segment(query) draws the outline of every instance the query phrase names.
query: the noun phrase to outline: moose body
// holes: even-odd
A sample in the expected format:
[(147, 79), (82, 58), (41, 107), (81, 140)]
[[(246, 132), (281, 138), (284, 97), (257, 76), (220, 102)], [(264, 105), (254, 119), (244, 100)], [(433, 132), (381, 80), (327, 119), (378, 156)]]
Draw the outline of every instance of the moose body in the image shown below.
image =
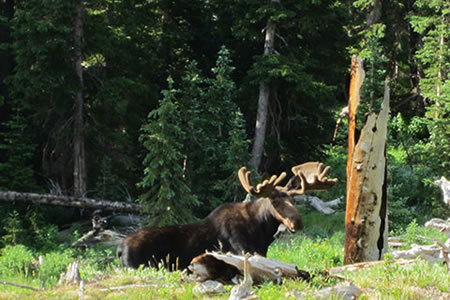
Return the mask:
[[(135, 268), (140, 265), (149, 266), (158, 266), (160, 262), (171, 269), (183, 269), (187, 267), (192, 259), (208, 250), (219, 250), (237, 254), (248, 253), (256, 253), (265, 257), (269, 246), (272, 242), (280, 224), (284, 224), (292, 232), (303, 229), (300, 213), (289, 199), (282, 198), (270, 199), (265, 197), (251, 202), (241, 203), (229, 203), (221, 205), (212, 212), (202, 221), (190, 224), (161, 227), (150, 227), (142, 228), (126, 238), (119, 247), (118, 252), (122, 265)], [(282, 218), (281, 213), (288, 217)]]
[(300, 214), (291, 196), (295, 194), (303, 194), (308, 183), (306, 177), (302, 175), (297, 176), (302, 188), (293, 190), (287, 187), (290, 183), (283, 188), (275, 188), (284, 177), (285, 173), (278, 177), (274, 176), (255, 188), (250, 184), (249, 173), (245, 169), (241, 169), (238, 174), (242, 184), (249, 193), (262, 197), (254, 201), (238, 203), (225, 203), (214, 210), (203, 220), (195, 223), (162, 227), (145, 227), (126, 237), (119, 246), (117, 250), (122, 266), (137, 268), (141, 265), (156, 267), (161, 263), (170, 270), (186, 268), (194, 257), (202, 254), (207, 250), (219, 250), (236, 254), (249, 253), (256, 253), (265, 257), (269, 246), (273, 242), (275, 234), (282, 223), (289, 231), (294, 232), (303, 229), (303, 225)]

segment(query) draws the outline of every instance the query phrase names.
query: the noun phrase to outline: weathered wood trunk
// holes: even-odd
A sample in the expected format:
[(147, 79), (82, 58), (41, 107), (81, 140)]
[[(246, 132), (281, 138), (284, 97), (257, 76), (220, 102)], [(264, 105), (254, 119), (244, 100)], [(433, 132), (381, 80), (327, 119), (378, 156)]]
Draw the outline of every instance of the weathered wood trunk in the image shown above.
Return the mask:
[(74, 49), (75, 71), (79, 81), (79, 85), (75, 94), (74, 112), (73, 135), (74, 167), (73, 171), (74, 179), (74, 195), (79, 197), (85, 195), (87, 191), (87, 175), (85, 151), (85, 140), (84, 107), (83, 91), (84, 85), (83, 79), (82, 56), (82, 45), (84, 37), (83, 26), (84, 8), (83, 1), (79, 1), (76, 6), (76, 14), (74, 22)]
[(363, 63), (361, 59), (356, 56), (352, 57), (351, 74), (351, 78), (349, 95), (348, 114), (349, 125), (348, 136), (348, 156), (346, 173), (347, 175), (347, 179), (349, 178), (353, 153), (356, 142), (356, 114), (360, 101), (360, 89), (362, 85), (364, 80), (365, 74), (363, 67)]
[[(269, 104), (270, 88), (268, 81), (262, 81), (259, 86), (259, 93), (257, 113), (257, 118), (255, 126), (255, 137), (252, 149), (252, 156), (249, 165), (257, 170), (260, 165), (264, 151), (264, 145), (267, 122), (268, 108)], [(275, 25), (269, 19), (266, 26), (265, 33), (264, 56), (272, 55), (273, 53), (275, 33)], [(279, 3), (281, 0), (272, 0), (272, 3)]]
[[(359, 100), (359, 88), (363, 82), (357, 80), (358, 74), (356, 69), (355, 77), (352, 81), (354, 90), (351, 90), (349, 109), (350, 113), (349, 136), (349, 149), (347, 169), (347, 195), (344, 263), (349, 264), (360, 262), (378, 260), (382, 259), (384, 254), (387, 250), (387, 212), (386, 179), (387, 172), (386, 157), (386, 142), (389, 107), (389, 90), (387, 82), (385, 88), (384, 100), (379, 115), (373, 113), (369, 115), (363, 128), (359, 139), (354, 147), (350, 142), (355, 137), (356, 123), (356, 104), (350, 101)], [(361, 61), (353, 60), (358, 64), (357, 68), (361, 68)], [(357, 96), (352, 94), (357, 91)]]

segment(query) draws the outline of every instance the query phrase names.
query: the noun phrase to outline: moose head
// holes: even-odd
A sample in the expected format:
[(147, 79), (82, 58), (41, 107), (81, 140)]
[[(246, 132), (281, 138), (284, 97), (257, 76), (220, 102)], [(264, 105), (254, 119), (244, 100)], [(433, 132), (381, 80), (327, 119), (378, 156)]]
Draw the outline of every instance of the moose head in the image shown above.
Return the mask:
[(337, 183), (337, 179), (329, 179), (327, 176), (331, 169), (318, 162), (310, 162), (298, 165), (291, 168), (293, 175), (285, 186), (280, 186), (280, 184), (286, 176), (285, 171), (278, 176), (273, 175), (255, 187), (251, 181), (251, 173), (244, 167), (240, 168), (238, 172), (238, 176), (242, 186), (251, 195), (261, 198), (269, 198), (273, 207), (271, 210), (272, 215), (290, 231), (295, 232), (303, 229), (303, 224), (298, 210), (295, 206), (294, 196), (298, 195), (302, 195), (309, 191), (316, 190), (325, 190), (330, 188)]

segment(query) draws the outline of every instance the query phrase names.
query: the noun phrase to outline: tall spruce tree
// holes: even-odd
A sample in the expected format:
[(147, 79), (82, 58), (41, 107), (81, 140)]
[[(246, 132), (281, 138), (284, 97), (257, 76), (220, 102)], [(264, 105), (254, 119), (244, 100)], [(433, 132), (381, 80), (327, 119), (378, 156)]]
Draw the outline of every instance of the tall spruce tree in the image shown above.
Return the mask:
[(420, 90), (423, 96), (427, 101), (428, 105), (424, 116), (419, 116), (415, 123), (421, 123), (426, 125), (429, 133), (429, 137), (426, 143), (417, 146), (425, 159), (423, 163), (432, 168), (434, 176), (429, 177), (449, 176), (450, 156), (450, 121), (449, 117), (450, 111), (450, 81), (448, 77), (450, 73), (450, 41), (448, 37), (450, 34), (450, 4), (446, 1), (431, 1), (419, 0), (415, 2), (416, 14), (411, 17), (411, 24), (414, 30), (422, 36), (422, 45), (418, 50), (416, 56), (423, 74), (422, 78), (420, 78)]
[(224, 201), (238, 198), (237, 194), (231, 195), (236, 192), (237, 176), (237, 170), (248, 160), (248, 142), (244, 129), (244, 120), (235, 102), (236, 92), (236, 87), (231, 77), (232, 69), (229, 50), (222, 46), (219, 52), (215, 67), (211, 69), (213, 78), (204, 77), (194, 64), (190, 65), (182, 83), (182, 96), (180, 100), (186, 113), (184, 119), (189, 128), (188, 137), (185, 145), (188, 155), (189, 180), (195, 193), (202, 203), (200, 215), (204, 215)]
[(176, 96), (178, 92), (173, 86), (173, 81), (169, 76), (168, 83), (169, 89), (162, 91), (163, 97), (160, 103), (160, 107), (150, 112), (148, 119), (148, 123), (143, 126), (140, 140), (147, 151), (144, 161), (144, 176), (139, 186), (147, 191), (139, 197), (139, 201), (145, 206), (145, 211), (148, 215), (148, 223), (155, 225), (163, 225), (181, 223), (185, 223), (194, 220), (193, 213), (193, 209), (200, 204), (196, 197), (192, 193), (186, 182), (184, 164), (187, 156), (183, 153), (183, 143), (186, 134), (182, 126), (177, 100)]
[(30, 129), (22, 112), (16, 109), (11, 112), (9, 120), (3, 124), (4, 131), (0, 133), (0, 151), (2, 158), (0, 161), (0, 174), (7, 174), (7, 176), (0, 176), (0, 189), (24, 192), (33, 191), (38, 192), (39, 188), (36, 180), (33, 163), (36, 153), (36, 145), (33, 140), (33, 133)]

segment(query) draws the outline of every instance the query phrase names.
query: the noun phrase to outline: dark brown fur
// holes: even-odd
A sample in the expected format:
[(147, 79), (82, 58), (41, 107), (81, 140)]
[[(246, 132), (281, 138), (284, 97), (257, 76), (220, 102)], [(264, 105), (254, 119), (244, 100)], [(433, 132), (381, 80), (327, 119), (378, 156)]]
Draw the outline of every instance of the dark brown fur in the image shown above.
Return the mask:
[(219, 250), (236, 254), (249, 253), (256, 253), (265, 257), (269, 246), (272, 242), (280, 224), (283, 223), (292, 232), (303, 229), (301, 217), (291, 198), (286, 193), (274, 190), (270, 198), (261, 198), (254, 201), (243, 203), (229, 203), (221, 205), (209, 214), (205, 219), (196, 223), (163, 227), (148, 227), (140, 229), (123, 240), (117, 251), (119, 257), (123, 266), (136, 268), (141, 265), (157, 267), (160, 262), (171, 269), (183, 269), (187, 267), (192, 259), (208, 250)]

